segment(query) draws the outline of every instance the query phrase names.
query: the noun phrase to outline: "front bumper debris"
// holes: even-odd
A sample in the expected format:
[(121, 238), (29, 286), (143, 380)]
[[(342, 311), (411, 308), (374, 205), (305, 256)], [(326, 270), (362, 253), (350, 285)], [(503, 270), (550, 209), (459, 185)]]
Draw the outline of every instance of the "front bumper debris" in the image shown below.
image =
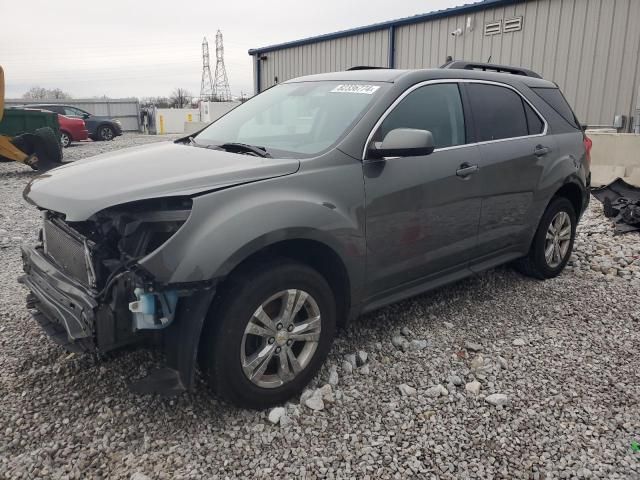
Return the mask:
[(36, 247), (22, 246), (22, 255), (25, 273), (19, 280), (32, 292), (33, 298), (32, 304), (51, 322), (63, 327), (71, 341), (93, 337), (95, 333), (96, 312), (98, 305), (95, 291), (89, 289), (64, 273), (48, 260), (42, 250)]
[[(196, 360), (201, 331), (212, 299), (216, 292), (215, 285), (209, 282), (193, 285), (175, 285), (182, 293), (179, 300), (172, 295), (168, 297), (171, 311), (173, 315), (155, 329), (159, 337), (150, 336), (154, 330), (145, 324), (145, 330), (139, 330), (141, 319), (134, 320), (135, 315), (149, 315), (142, 312), (131, 312), (130, 307), (124, 300), (131, 286), (128, 281), (113, 286), (105, 299), (95, 290), (82, 284), (64, 272), (46, 256), (41, 247), (22, 246), (22, 255), (25, 274), (18, 279), (31, 291), (27, 298), (27, 305), (35, 319), (54, 342), (73, 352), (105, 352), (121, 346), (152, 338), (159, 340), (166, 362), (164, 367), (129, 385), (131, 390), (138, 393), (158, 393), (164, 395), (172, 395), (193, 388), (195, 382)], [(166, 290), (167, 294), (173, 294), (176, 290)]]
[(591, 194), (603, 204), (605, 217), (614, 219), (615, 225), (615, 233), (620, 234), (640, 230), (640, 188), (630, 184), (619, 178), (613, 182), (605, 186), (591, 190)]

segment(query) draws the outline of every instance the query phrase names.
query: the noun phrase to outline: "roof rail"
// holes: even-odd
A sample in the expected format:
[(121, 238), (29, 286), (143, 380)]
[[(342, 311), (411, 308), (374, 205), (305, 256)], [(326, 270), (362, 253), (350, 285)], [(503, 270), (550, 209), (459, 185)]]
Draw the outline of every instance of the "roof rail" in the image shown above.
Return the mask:
[(354, 66), (347, 69), (347, 71), (367, 70), (378, 69), (389, 69), (389, 67), (373, 66)]
[(489, 72), (506, 73), (537, 78), (542, 78), (542, 76), (531, 70), (519, 67), (509, 66), (494, 64), (478, 62), (458, 61), (454, 60), (444, 64), (439, 68), (448, 69), (454, 69), (477, 70), (485, 71)]

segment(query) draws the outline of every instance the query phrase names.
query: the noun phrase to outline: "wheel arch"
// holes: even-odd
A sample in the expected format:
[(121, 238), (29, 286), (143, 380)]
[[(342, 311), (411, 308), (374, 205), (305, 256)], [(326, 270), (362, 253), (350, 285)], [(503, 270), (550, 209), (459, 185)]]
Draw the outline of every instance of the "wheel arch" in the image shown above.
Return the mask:
[(547, 210), (554, 199), (559, 197), (566, 198), (570, 201), (574, 208), (578, 220), (588, 204), (588, 192), (578, 179), (569, 177), (562, 184), (550, 190), (552, 194), (547, 193), (548, 197), (545, 203), (540, 203), (538, 209), (535, 214), (535, 222), (528, 233), (524, 244), (526, 248), (523, 253), (530, 249), (540, 222), (544, 214)]
[(255, 242), (238, 250), (223, 267), (218, 276), (221, 288), (237, 274), (270, 262), (275, 258), (287, 258), (307, 265), (317, 271), (325, 278), (333, 293), (336, 301), (336, 308), (338, 325), (342, 326), (346, 324), (352, 304), (352, 282), (347, 265), (336, 249), (327, 243), (317, 239), (299, 236), (301, 237), (279, 239), (267, 244)]
[(583, 197), (583, 188), (575, 182), (570, 181), (562, 185), (554, 194), (547, 204), (545, 210), (554, 198), (561, 197), (567, 198), (572, 203), (577, 217), (579, 217), (585, 207)]

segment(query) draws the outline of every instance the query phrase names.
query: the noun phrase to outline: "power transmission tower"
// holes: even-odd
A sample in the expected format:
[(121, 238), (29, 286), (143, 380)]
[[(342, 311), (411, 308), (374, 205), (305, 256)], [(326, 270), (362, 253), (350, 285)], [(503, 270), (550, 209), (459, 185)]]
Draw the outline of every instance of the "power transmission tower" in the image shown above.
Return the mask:
[(202, 45), (202, 49), (203, 67), (201, 84), (200, 99), (203, 100), (213, 100), (214, 94), (214, 89), (212, 77), (210, 67), (210, 60), (208, 43), (206, 37), (204, 37)]
[(224, 62), (224, 54), (223, 39), (221, 31), (219, 29), (216, 34), (216, 58), (215, 81), (213, 88), (213, 96), (216, 101), (231, 101), (231, 95), (230, 88)]

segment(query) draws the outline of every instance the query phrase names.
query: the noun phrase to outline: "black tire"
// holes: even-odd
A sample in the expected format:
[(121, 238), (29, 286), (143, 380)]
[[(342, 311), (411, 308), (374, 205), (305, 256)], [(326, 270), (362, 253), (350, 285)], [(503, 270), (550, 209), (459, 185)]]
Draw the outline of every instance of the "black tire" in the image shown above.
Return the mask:
[(33, 133), (25, 133), (12, 138), (10, 142), (20, 150), (28, 155), (35, 154), (38, 159), (38, 163), (30, 165), (32, 169), (39, 170), (47, 170), (61, 164), (63, 156), (59, 137), (54, 132), (50, 127), (43, 127), (38, 129)]
[(107, 125), (101, 125), (100, 127), (99, 125), (97, 132), (97, 136), (98, 140), (105, 141), (110, 141), (114, 139), (115, 137), (115, 132), (113, 128), (111, 126)]
[(60, 142), (62, 147), (67, 149), (70, 145), (72, 140), (70, 135), (69, 134), (65, 132), (61, 132), (61, 137)]
[[(525, 275), (543, 280), (555, 277), (562, 272), (571, 256), (575, 239), (575, 234), (577, 223), (577, 218), (575, 210), (571, 202), (566, 197), (555, 197), (548, 206), (540, 221), (529, 251), (528, 255), (515, 262), (516, 269)], [(558, 265), (550, 265), (545, 256), (546, 235), (552, 221), (561, 211), (567, 214), (571, 223), (571, 234), (568, 248), (564, 256)]]
[[(225, 400), (239, 407), (261, 409), (282, 403), (301, 392), (321, 367), (329, 351), (335, 331), (336, 317), (335, 301), (332, 291), (324, 277), (306, 265), (283, 259), (260, 264), (233, 275), (218, 292), (207, 319), (200, 346), (200, 363), (208, 383), (217, 394)], [(295, 289), (305, 291), (314, 299), (320, 311), (321, 331), (315, 350), (304, 368), (292, 379), (280, 386), (269, 388), (259, 386), (251, 381), (243, 370), (241, 358), (245, 330), (254, 313), (266, 300), (284, 290)], [(272, 364), (277, 370), (278, 364)], [(280, 357), (273, 356), (273, 361)]]
[(52, 129), (48, 127), (43, 127), (35, 130), (34, 134), (42, 140), (42, 146), (49, 160), (54, 163), (61, 163), (63, 158), (62, 147), (60, 143), (60, 139), (57, 137)]

